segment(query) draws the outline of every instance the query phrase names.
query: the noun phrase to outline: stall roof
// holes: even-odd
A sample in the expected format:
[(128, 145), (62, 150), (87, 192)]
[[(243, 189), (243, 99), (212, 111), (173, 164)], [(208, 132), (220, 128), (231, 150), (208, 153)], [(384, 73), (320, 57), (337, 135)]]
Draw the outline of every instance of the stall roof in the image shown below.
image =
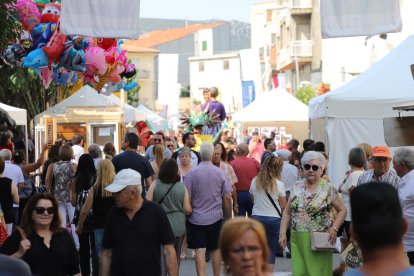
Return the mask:
[(123, 114), (125, 123), (136, 121), (145, 120), (146, 118), (145, 114), (141, 113), (129, 104), (123, 103), (115, 95), (106, 96), (96, 92), (91, 86), (85, 85), (78, 91), (66, 99), (36, 116), (35, 119), (35, 123), (37, 124), (42, 116), (62, 116), (66, 113), (69, 108), (72, 109), (105, 108), (115, 107), (123, 108)]
[(7, 112), (11, 118), (15, 121), (17, 125), (27, 125), (27, 113), (26, 109), (23, 109), (15, 107), (2, 103), (0, 103), (0, 108), (1, 108)]

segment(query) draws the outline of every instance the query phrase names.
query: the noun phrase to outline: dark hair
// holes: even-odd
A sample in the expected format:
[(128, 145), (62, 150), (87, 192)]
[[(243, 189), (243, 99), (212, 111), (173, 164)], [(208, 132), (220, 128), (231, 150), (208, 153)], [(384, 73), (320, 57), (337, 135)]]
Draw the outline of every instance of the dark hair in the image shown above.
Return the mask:
[(227, 161), (227, 152), (224, 145), (222, 144), (224, 143), (218, 142), (214, 144), (215, 148), (218, 144), (219, 145), (222, 151), (221, 156), (221, 160), (223, 161)]
[(31, 197), (28, 201), (23, 211), (21, 218), (20, 225), (23, 229), (26, 235), (30, 237), (35, 230), (35, 226), (32, 217), (32, 213), (36, 206), (38, 202), (42, 199), (51, 201), (53, 206), (54, 212), (53, 218), (50, 226), (50, 230), (53, 234), (63, 230), (61, 227), (61, 220), (59, 214), (59, 205), (56, 199), (53, 195), (46, 193), (40, 193), (42, 194), (37, 194)]
[(194, 135), (193, 134), (192, 132), (187, 132), (183, 134), (182, 138), (182, 142), (184, 145), (187, 139), (188, 139), (190, 135)]
[(116, 151), (114, 145), (111, 143), (109, 142), (105, 144), (103, 150), (104, 153), (110, 155), (112, 157), (114, 157), (116, 155)]
[(272, 138), (266, 138), (264, 141), (264, 146), (265, 150), (267, 150), (267, 146), (273, 142), (275, 140)]
[(303, 146), (303, 150), (306, 151), (310, 151), (314, 150), (314, 145), (315, 141), (311, 139), (306, 139), (305, 141), (304, 139)]
[(235, 151), (234, 149), (230, 149), (228, 153), (227, 154), (227, 161), (229, 162), (235, 160), (234, 153), (235, 155)]
[(125, 133), (124, 141), (129, 143), (128, 144), (129, 148), (133, 149), (137, 149), (137, 148), (139, 144), (139, 138), (137, 134), (133, 133), (127, 133), (126, 135)]
[(165, 142), (165, 136), (163, 132), (161, 131), (159, 131), (154, 134), (156, 135), (158, 135), (162, 136), (162, 137)]
[(314, 143), (313, 148), (314, 151), (321, 152), (325, 152), (325, 144), (323, 142), (317, 141), (319, 142)]
[(0, 145), (5, 146), (7, 146), (8, 142), (8, 140), (11, 136), (9, 132), (7, 130), (6, 132), (2, 132), (0, 135)]
[(25, 156), (24, 151), (20, 150), (16, 150), (18, 151), (15, 151), (12, 158), (14, 163), (19, 165), (22, 164), (25, 159)]
[(355, 233), (358, 243), (363, 251), (369, 252), (388, 247), (393, 247), (401, 243), (403, 234), (403, 223), (402, 210), (397, 191), (393, 186), (387, 183), (377, 182), (371, 182), (356, 187), (351, 193), (350, 198), (353, 229)]
[(0, 173), (1, 175), (4, 171), (5, 167), (5, 163), (4, 158), (0, 156)]
[(83, 190), (89, 190), (90, 188), (94, 183), (96, 179), (96, 169), (94, 163), (93, 157), (89, 154), (82, 154), (80, 157), (78, 162), (78, 166), (76, 172), (74, 176), (75, 186), (77, 193), (78, 193)]
[(181, 180), (177, 163), (175, 159), (171, 158), (165, 158), (161, 163), (161, 164), (158, 177), (161, 182), (168, 184), (172, 184), (177, 182)]
[(56, 162), (60, 160), (59, 153), (60, 147), (57, 145), (52, 145), (48, 152), (48, 159), (52, 162)]
[(59, 150), (59, 158), (63, 161), (68, 161), (72, 160), (73, 156), (73, 149), (68, 145), (63, 145)]
[(257, 135), (259, 135), (258, 131), (253, 131), (252, 134), (252, 136)]
[(299, 141), (296, 139), (292, 139), (290, 140), (289, 140), (288, 144), (292, 145), (293, 148), (297, 149), (299, 145)]
[(364, 167), (364, 166), (366, 163), (366, 156), (364, 151), (363, 150), (363, 149), (357, 147), (353, 147), (349, 152), (348, 157), (348, 162), (349, 164), (359, 168)]

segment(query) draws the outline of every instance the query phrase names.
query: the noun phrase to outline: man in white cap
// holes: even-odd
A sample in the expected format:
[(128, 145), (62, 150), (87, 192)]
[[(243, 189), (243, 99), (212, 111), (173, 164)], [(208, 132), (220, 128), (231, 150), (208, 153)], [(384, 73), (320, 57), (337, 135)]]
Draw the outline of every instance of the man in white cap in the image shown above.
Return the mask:
[(141, 179), (141, 175), (133, 169), (123, 169), (116, 175), (113, 183), (105, 188), (107, 191), (112, 192), (116, 206), (110, 210), (107, 219), (107, 223), (105, 227), (102, 246), (103, 248), (101, 259), (100, 275), (161, 275), (161, 245), (165, 253), (166, 263), (166, 269), (169, 275), (175, 276), (178, 275), (178, 267), (176, 255), (173, 245), (175, 239), (168, 219), (165, 212), (161, 206), (145, 199), (141, 195), (142, 190)]

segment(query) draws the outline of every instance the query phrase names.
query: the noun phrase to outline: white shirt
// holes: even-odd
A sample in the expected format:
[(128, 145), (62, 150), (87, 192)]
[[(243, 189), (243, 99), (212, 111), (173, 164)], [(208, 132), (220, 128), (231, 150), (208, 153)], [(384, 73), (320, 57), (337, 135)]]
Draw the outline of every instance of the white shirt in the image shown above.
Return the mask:
[(408, 227), (407, 231), (403, 237), (403, 241), (404, 247), (406, 252), (410, 252), (414, 251), (414, 170), (411, 170), (410, 172), (403, 176), (398, 192), (403, 214), (403, 215), (408, 221)]
[[(10, 160), (5, 160), (5, 170), (4, 168), (3, 176), (8, 178), (12, 180), (12, 184), (16, 185), (16, 188), (18, 183), (24, 183), (24, 177), (22, 171), (20, 167), (14, 164), (12, 164)], [(17, 204), (13, 203), (13, 207), (19, 207), (19, 204)]]
[(288, 161), (283, 161), (283, 166), (281, 176), (281, 181), (283, 182), (286, 191), (290, 191), (293, 187), (293, 186), (298, 180), (298, 170), (295, 166), (290, 164)]
[(84, 148), (78, 145), (73, 145), (72, 147), (74, 155), (73, 154), (73, 158), (72, 163), (77, 164), (78, 164), (79, 159), (82, 154), (84, 154)]
[[(276, 217), (280, 218), (280, 216), (276, 210), (267, 196), (264, 190), (257, 191), (256, 184), (256, 176), (252, 181), (249, 192), (253, 197), (254, 203), (252, 213), (252, 215)], [(286, 196), (285, 189), (283, 182), (277, 179), (276, 182), (277, 191), (273, 193), (269, 193), (281, 213), (282, 211), (279, 202), (279, 196)]]
[(341, 192), (340, 190), (341, 197), (345, 206), (347, 210), (347, 215), (346, 213), (345, 221), (351, 221), (351, 213), (350, 198), (350, 194), (349, 189), (352, 187), (357, 187), (359, 177), (361, 176), (364, 171), (352, 171), (349, 175), (345, 180), (345, 182), (341, 187)]

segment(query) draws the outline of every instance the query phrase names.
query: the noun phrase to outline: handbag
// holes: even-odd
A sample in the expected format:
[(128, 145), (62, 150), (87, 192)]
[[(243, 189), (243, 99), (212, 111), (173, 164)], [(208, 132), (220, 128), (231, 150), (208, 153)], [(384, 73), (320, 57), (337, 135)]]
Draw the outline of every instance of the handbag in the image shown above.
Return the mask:
[(357, 268), (361, 267), (363, 263), (362, 254), (362, 253), (359, 247), (355, 242), (351, 242), (341, 254), (340, 257), (342, 261), (343, 261), (347, 268)]
[(272, 204), (276, 210), (280, 217), (280, 218), (282, 217), (282, 213), (281, 212), (270, 195), (267, 191), (266, 194)]
[(327, 232), (311, 232), (311, 247), (312, 251), (333, 251), (335, 248), (335, 244), (331, 244), (329, 241), (329, 233)]

